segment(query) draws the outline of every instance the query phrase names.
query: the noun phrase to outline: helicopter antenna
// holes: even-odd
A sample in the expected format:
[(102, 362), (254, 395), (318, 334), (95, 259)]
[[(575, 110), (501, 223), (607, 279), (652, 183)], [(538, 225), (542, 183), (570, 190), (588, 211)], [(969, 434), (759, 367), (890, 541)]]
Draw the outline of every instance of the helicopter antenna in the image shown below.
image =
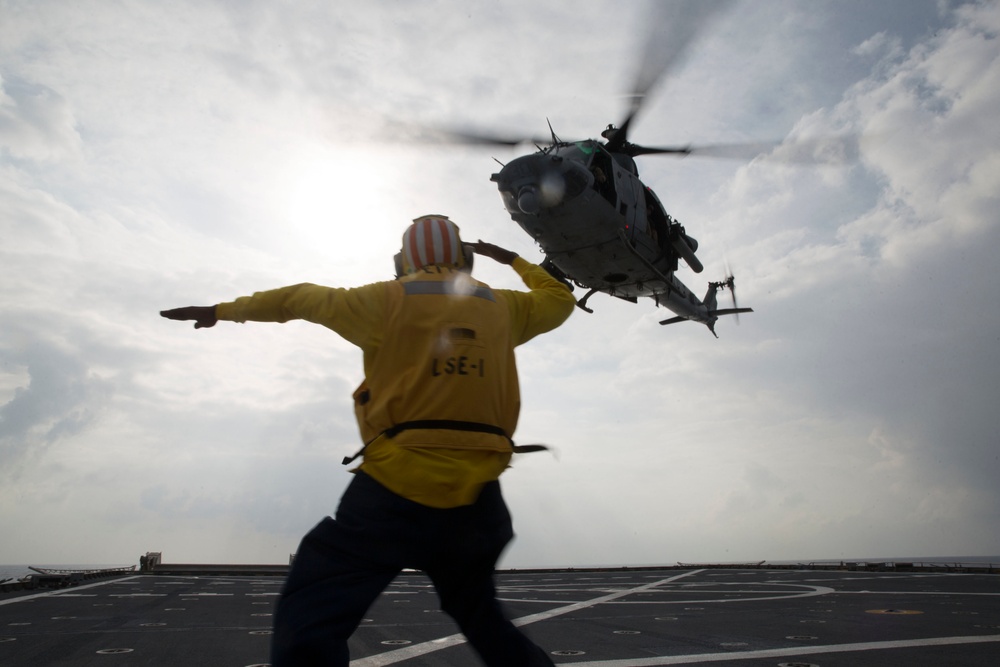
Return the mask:
[(557, 145), (562, 143), (560, 139), (557, 136), (554, 130), (551, 122), (549, 118), (546, 119), (552, 138), (553, 145)]
[(505, 167), (507, 165), (498, 159), (495, 157), (493, 157), (494, 161), (496, 161), (501, 167)]

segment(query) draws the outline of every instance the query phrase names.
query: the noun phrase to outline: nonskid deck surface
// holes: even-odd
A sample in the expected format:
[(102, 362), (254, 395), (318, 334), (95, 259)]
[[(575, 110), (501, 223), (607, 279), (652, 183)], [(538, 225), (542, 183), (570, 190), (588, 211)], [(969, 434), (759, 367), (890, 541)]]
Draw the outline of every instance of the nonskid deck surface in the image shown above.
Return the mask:
[[(745, 666), (816, 665), (822, 667), (899, 664), (914, 667), (946, 664), (993, 667), (1000, 649), (1000, 575), (990, 574), (845, 572), (841, 571), (694, 569), (501, 573), (497, 578), (498, 592), (512, 618), (560, 664), (594, 667), (632, 667), (713, 663)], [(0, 596), (0, 666), (155, 666), (202, 665), (242, 667), (267, 664), (272, 609), (282, 582), (280, 577), (205, 577), (136, 575), (44, 593), (13, 593)], [(479, 663), (450, 619), (439, 611), (437, 597), (428, 580), (420, 574), (403, 574), (380, 596), (351, 640), (352, 666), (473, 666)]]

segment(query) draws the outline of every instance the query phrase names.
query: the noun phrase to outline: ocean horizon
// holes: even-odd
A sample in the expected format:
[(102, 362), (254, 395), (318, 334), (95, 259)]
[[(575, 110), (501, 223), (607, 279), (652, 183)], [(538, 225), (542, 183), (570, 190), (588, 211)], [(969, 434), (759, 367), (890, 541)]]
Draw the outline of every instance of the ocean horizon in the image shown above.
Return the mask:
[[(993, 564), (1000, 565), (1000, 554), (991, 556), (909, 557), (850, 557), (768, 560), (762, 562), (778, 565), (811, 564), (809, 563), (824, 564), (846, 562), (880, 563), (885, 562), (964, 564)], [(113, 563), (89, 564), (33, 564), (33, 567), (66, 570), (91, 570), (128, 567), (139, 563)], [(0, 565), (0, 581), (11, 579), (17, 580), (36, 573), (27, 565)], [(566, 568), (577, 569), (600, 568), (659, 567), (655, 564), (630, 565), (572, 566), (557, 566), (534, 568), (519, 567), (514, 569), (559, 569)], [(752, 558), (736, 561), (724, 560), (698, 561), (690, 564), (707, 563), (728, 564), (753, 563), (761, 562)], [(676, 566), (677, 562), (659, 564), (664, 567)]]

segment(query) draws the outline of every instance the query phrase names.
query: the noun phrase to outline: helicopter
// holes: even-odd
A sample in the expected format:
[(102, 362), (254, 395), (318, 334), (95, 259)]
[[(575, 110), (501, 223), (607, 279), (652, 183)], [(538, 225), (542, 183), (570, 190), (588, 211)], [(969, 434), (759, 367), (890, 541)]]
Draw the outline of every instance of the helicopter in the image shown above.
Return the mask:
[[(653, 190), (641, 181), (635, 158), (646, 155), (702, 156), (730, 158), (756, 155), (765, 144), (721, 144), (701, 146), (647, 147), (628, 142), (628, 132), (655, 84), (680, 60), (698, 34), (732, 2), (684, 3), (677, 21), (651, 22), (670, 28), (670, 36), (654, 30), (641, 54), (628, 114), (620, 126), (608, 125), (598, 140), (562, 141), (549, 123), (550, 139), (508, 138), (476, 131), (443, 130), (448, 141), (515, 147), (531, 141), (538, 151), (509, 161), (490, 180), (496, 184), (508, 215), (538, 244), (545, 257), (542, 266), (572, 289), (576, 286), (586, 291), (576, 305), (590, 314), (589, 299), (599, 292), (635, 303), (645, 296), (676, 314), (659, 322), (663, 325), (687, 321), (701, 322), (717, 337), (715, 325), (720, 316), (754, 312), (736, 305), (735, 278), (728, 270), (725, 279), (709, 283), (704, 297), (699, 298), (676, 276), (681, 260), (697, 274), (705, 269), (696, 254), (700, 244), (668, 213)], [(718, 291), (729, 290), (733, 307), (719, 308)]]
[[(546, 258), (541, 266), (566, 283), (587, 290), (576, 306), (592, 314), (587, 302), (597, 291), (635, 303), (644, 296), (677, 314), (660, 322), (661, 326), (690, 320), (704, 324), (716, 337), (715, 324), (720, 316), (754, 312), (736, 305), (735, 278), (730, 274), (723, 281), (709, 282), (705, 298), (699, 299), (676, 275), (681, 260), (697, 274), (705, 268), (696, 255), (698, 241), (687, 233), (684, 226), (667, 213), (654, 191), (640, 181), (634, 157), (647, 154), (690, 154), (691, 148), (648, 148), (629, 143), (626, 138), (627, 120), (621, 129), (611, 125), (601, 134), (608, 141), (588, 140), (564, 143), (552, 131), (552, 142), (535, 153), (514, 159), (490, 177), (497, 185), (505, 207), (513, 220), (537, 242)], [(732, 296), (733, 308), (718, 308), (717, 292), (726, 288)]]

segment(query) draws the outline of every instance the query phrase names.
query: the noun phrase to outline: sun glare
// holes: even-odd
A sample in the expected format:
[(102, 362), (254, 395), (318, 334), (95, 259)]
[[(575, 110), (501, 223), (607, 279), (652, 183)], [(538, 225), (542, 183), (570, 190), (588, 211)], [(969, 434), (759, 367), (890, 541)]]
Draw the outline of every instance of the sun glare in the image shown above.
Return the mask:
[(297, 153), (287, 169), (286, 185), (278, 195), (280, 209), (290, 241), (301, 246), (303, 253), (318, 252), (328, 259), (342, 265), (355, 264), (376, 253), (384, 263), (386, 249), (396, 246), (399, 224), (396, 209), (400, 207), (392, 174), (385, 173), (386, 159), (358, 149), (307, 148)]
[(365, 160), (352, 151), (343, 153), (317, 152), (300, 159), (291, 171), (287, 199), (287, 219), (291, 225), (315, 233), (323, 234), (340, 226), (338, 222), (348, 220), (357, 220), (376, 200), (378, 186)]

